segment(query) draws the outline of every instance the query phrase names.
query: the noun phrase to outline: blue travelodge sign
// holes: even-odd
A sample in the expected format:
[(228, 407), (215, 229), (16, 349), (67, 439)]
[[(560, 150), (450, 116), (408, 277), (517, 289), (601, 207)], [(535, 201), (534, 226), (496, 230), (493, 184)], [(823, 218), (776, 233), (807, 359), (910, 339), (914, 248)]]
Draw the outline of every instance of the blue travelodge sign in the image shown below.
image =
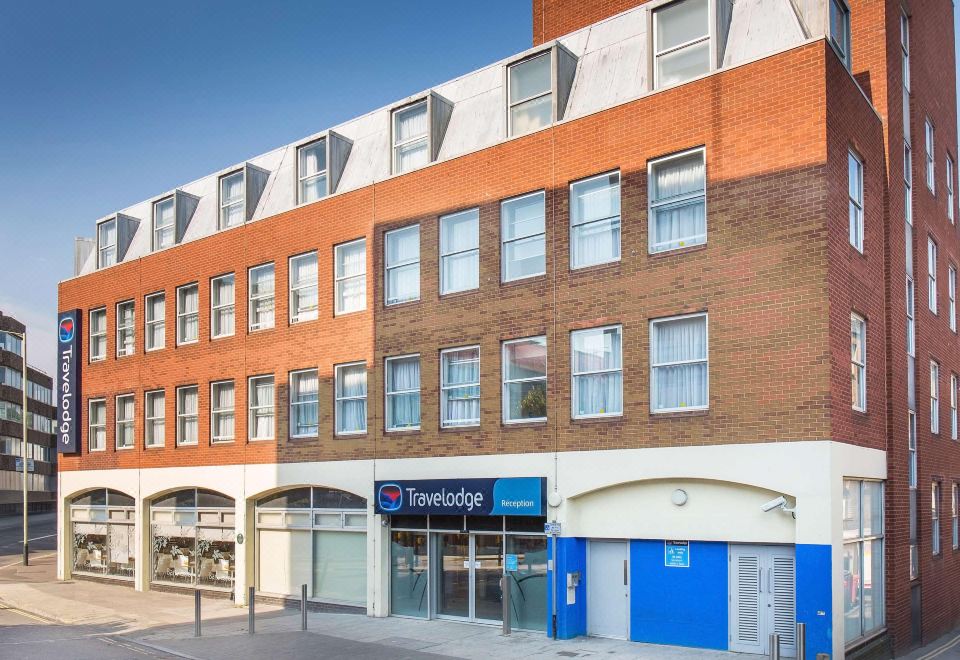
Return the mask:
[(398, 514), (421, 515), (430, 514), (512, 516), (544, 516), (546, 509), (546, 477), (513, 477), (494, 479), (448, 479), (381, 481), (375, 481), (375, 513), (380, 514)]
[(62, 453), (74, 453), (80, 450), (81, 408), (80, 380), (81, 358), (81, 309), (60, 312), (58, 319), (58, 346), (59, 368), (55, 378), (56, 403), (57, 411), (56, 427), (58, 451)]

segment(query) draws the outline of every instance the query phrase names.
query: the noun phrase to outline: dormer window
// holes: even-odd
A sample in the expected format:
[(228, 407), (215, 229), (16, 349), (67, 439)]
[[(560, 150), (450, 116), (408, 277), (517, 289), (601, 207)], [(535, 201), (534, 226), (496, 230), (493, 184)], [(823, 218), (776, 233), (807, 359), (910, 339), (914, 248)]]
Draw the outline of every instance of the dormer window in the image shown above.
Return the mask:
[(220, 178), (220, 212), (218, 229), (223, 229), (243, 224), (245, 220), (245, 195), (244, 191), (245, 185), (243, 169), (224, 176)]
[(550, 51), (541, 54), (511, 66), (509, 70), (509, 99), (510, 135), (519, 135), (533, 131), (552, 123), (552, 91), (550, 57)]
[(849, 69), (851, 65), (850, 50), (850, 10), (845, 0), (829, 0), (829, 34), (830, 42), (845, 65)]
[(327, 180), (326, 139), (320, 139), (298, 148), (298, 203), (306, 203), (315, 201), (327, 195)]
[(153, 223), (153, 249), (157, 250), (169, 247), (174, 245), (176, 236), (175, 227), (176, 227), (175, 198), (171, 196), (159, 201), (154, 204)]
[(97, 267), (102, 268), (114, 265), (117, 259), (117, 228), (116, 217), (98, 224), (97, 231), (98, 254)]
[(412, 170), (428, 164), (429, 160), (429, 130), (427, 101), (425, 99), (414, 104), (394, 111), (393, 116), (393, 131), (394, 173), (400, 173)]
[(710, 71), (710, 29), (708, 0), (678, 0), (653, 11), (654, 88), (658, 89), (679, 84)]

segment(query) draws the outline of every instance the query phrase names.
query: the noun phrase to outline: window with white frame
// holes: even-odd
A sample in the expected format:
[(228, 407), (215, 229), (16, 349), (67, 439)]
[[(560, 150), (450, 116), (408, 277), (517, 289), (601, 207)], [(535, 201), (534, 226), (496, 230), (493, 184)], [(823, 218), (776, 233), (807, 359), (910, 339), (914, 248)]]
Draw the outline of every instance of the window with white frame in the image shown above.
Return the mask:
[(153, 250), (160, 250), (174, 245), (176, 237), (175, 232), (175, 200), (174, 196), (170, 196), (153, 204)]
[(649, 194), (649, 251), (654, 253), (706, 243), (705, 151), (701, 148), (691, 151), (669, 156), (650, 162), (648, 168)]
[(707, 314), (696, 314), (687, 316), (650, 320), (651, 366), (652, 371), (650, 403), (652, 412), (688, 411), (708, 408), (709, 384)]
[(177, 292), (177, 345), (193, 343), (199, 340), (199, 298), (198, 285), (195, 283), (178, 287)]
[(915, 412), (911, 410), (908, 413), (908, 484), (910, 489), (917, 489), (917, 425)]
[(710, 36), (708, 0), (677, 0), (654, 10), (653, 17), (654, 87), (658, 89), (678, 84), (710, 72)]
[(159, 292), (145, 297), (144, 307), (145, 325), (145, 347), (147, 351), (162, 349), (165, 345), (165, 292)]
[(866, 408), (866, 321), (857, 314), (851, 314), (851, 370), (852, 404), (853, 409), (864, 412)]
[(420, 425), (420, 355), (408, 355), (386, 358), (385, 365), (386, 431), (418, 430)]
[(535, 56), (509, 66), (508, 71), (509, 103), (509, 135), (521, 135), (548, 125), (553, 121), (552, 97), (551, 51), (546, 51)]
[(248, 428), (248, 435), (250, 440), (273, 440), (275, 436), (275, 383), (273, 374), (248, 378), (248, 405), (249, 409)]
[(848, 69), (851, 65), (850, 40), (850, 11), (845, 0), (829, 0), (829, 30), (830, 42)]
[(958, 384), (958, 378), (956, 374), (951, 374), (950, 387), (951, 387), (950, 396), (951, 435), (952, 440), (958, 440), (958, 407), (957, 409), (958, 388), (960, 384)]
[(97, 227), (98, 247), (98, 268), (102, 268), (114, 265), (117, 261), (117, 222), (115, 218), (99, 223)]
[(547, 420), (547, 349), (545, 336), (512, 340), (503, 342), (503, 363), (502, 367), (503, 389), (502, 407), (504, 423), (528, 422)]
[(441, 350), (441, 427), (476, 426), (480, 421), (480, 391), (479, 346)]
[(90, 362), (106, 360), (107, 348), (106, 308), (98, 308), (90, 311), (89, 315), (90, 319), (89, 337), (90, 351)]
[(429, 163), (430, 158), (429, 149), (429, 131), (427, 102), (425, 99), (410, 105), (393, 111), (393, 173), (403, 173), (423, 166)]
[(586, 267), (620, 260), (621, 249), (620, 172), (612, 172), (603, 174), (572, 183), (570, 189), (570, 263), (572, 269)]
[(105, 399), (90, 399), (88, 403), (89, 418), (88, 439), (88, 447), (89, 451), (104, 451), (106, 448), (106, 403)]
[(134, 301), (126, 301), (117, 304), (116, 311), (117, 315), (116, 340), (116, 351), (118, 357), (129, 356), (135, 354), (135, 332)]
[(931, 359), (930, 366), (930, 427), (931, 433), (935, 434), (939, 433), (939, 363)]
[(176, 388), (176, 415), (177, 419), (176, 442), (177, 446), (186, 445), (196, 445), (198, 441), (198, 409), (199, 401), (198, 386), (184, 386)]
[(863, 164), (861, 160), (853, 151), (848, 151), (848, 184), (849, 206), (849, 236), (850, 244), (862, 253), (864, 249), (864, 197)]
[(938, 309), (937, 288), (937, 272), (938, 246), (932, 237), (928, 237), (928, 306), (930, 311), (936, 314)]
[(933, 556), (941, 554), (941, 534), (940, 521), (941, 499), (941, 487), (939, 482), (933, 481), (931, 489), (931, 547)]
[(235, 433), (235, 388), (233, 380), (211, 383), (210, 417), (211, 425), (211, 443), (233, 442)]
[(353, 363), (335, 366), (335, 407), (336, 435), (362, 434), (366, 432), (367, 418), (367, 379), (366, 366), (364, 362)]
[(231, 336), (234, 334), (235, 316), (235, 278), (233, 273), (211, 279), (211, 337), (216, 338)]
[(479, 288), (479, 209), (472, 209), (440, 217), (440, 294), (446, 294)]
[(420, 228), (418, 224), (391, 231), (385, 233), (385, 285), (386, 293), (385, 304), (391, 305), (418, 300), (420, 296)]
[(884, 578), (884, 486), (882, 482), (861, 480), (843, 480), (843, 515), (842, 526), (843, 534), (842, 565), (846, 585), (843, 595), (844, 640), (847, 644), (867, 636), (884, 626), (885, 621)]
[(223, 229), (240, 225), (245, 222), (245, 175), (242, 169), (220, 178), (220, 185), (219, 202), (220, 208), (218, 229)]
[(905, 14), (901, 13), (900, 20), (900, 31), (902, 55), (902, 73), (903, 87), (908, 93), (910, 89), (909, 36), (909, 20)]
[(133, 394), (118, 395), (115, 399), (116, 413), (115, 440), (117, 449), (131, 449), (135, 447), (134, 430), (134, 414), (135, 407)]
[(306, 203), (314, 201), (327, 196), (327, 173), (326, 150), (326, 139), (320, 139), (298, 148), (298, 203)]
[(925, 122), (925, 170), (926, 184), (929, 190), (935, 193), (935, 129), (928, 117)]
[(960, 489), (955, 481), (952, 485), (951, 498), (951, 506), (952, 548), (955, 550), (960, 549), (960, 526), (958, 518), (958, 514), (960, 514)]
[(949, 313), (948, 320), (951, 331), (957, 332), (956, 306), (956, 297), (957, 275), (957, 271), (955, 266), (951, 265), (948, 268), (948, 291)]
[(351, 242), (335, 246), (335, 284), (336, 314), (342, 314), (364, 310), (366, 306), (366, 254), (365, 239), (360, 239)]
[(906, 278), (906, 297), (905, 301), (906, 307), (907, 324), (906, 333), (907, 353), (911, 356), (915, 356), (915, 287), (913, 279), (908, 275)]
[(571, 333), (571, 356), (572, 384), (571, 411), (573, 419), (621, 415), (623, 411), (622, 354), (622, 327), (618, 325), (575, 331)]
[(316, 319), (318, 315), (317, 262), (317, 254), (315, 251), (289, 258), (289, 296), (290, 324)]
[(290, 372), (290, 438), (318, 437), (319, 404), (318, 393), (318, 369), (312, 369)]
[(162, 447), (165, 443), (165, 392), (161, 390), (145, 392), (145, 412), (144, 443), (146, 447)]
[(249, 301), (249, 328), (251, 332), (273, 328), (275, 321), (274, 311), (275, 307), (275, 268), (273, 262), (249, 269), (249, 283), (248, 287)]
[(909, 144), (905, 142), (904, 147), (904, 205), (905, 221), (912, 226), (912, 153)]
[(545, 193), (541, 191), (501, 202), (501, 231), (502, 249), (501, 260), (502, 266), (501, 281), (506, 282), (545, 274)]
[(955, 168), (953, 159), (949, 155), (946, 157), (945, 170), (946, 183), (947, 201), (947, 215), (952, 225), (955, 221)]

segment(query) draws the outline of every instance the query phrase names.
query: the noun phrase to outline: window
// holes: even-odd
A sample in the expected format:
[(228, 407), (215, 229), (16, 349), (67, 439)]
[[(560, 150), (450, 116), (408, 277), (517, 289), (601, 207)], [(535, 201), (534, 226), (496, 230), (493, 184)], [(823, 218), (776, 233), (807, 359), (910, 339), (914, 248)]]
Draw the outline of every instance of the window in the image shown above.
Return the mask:
[(956, 306), (956, 296), (957, 274), (956, 266), (950, 265), (948, 268), (948, 279), (949, 323), (950, 331), (957, 332)]
[(199, 315), (198, 284), (191, 284), (177, 288), (177, 345), (193, 343), (199, 340)]
[(549, 125), (553, 120), (552, 97), (551, 52), (548, 51), (510, 66), (508, 70), (509, 102), (509, 135), (521, 135)]
[(326, 139), (320, 139), (298, 148), (298, 203), (306, 203), (315, 201), (327, 195), (327, 174), (326, 151)]
[(183, 386), (176, 389), (176, 400), (177, 430), (176, 445), (196, 445), (198, 441), (198, 386)]
[(507, 341), (503, 343), (503, 421), (507, 423), (541, 421), (547, 419), (547, 401), (546, 397), (547, 371), (546, 366), (547, 360), (546, 337), (537, 337)]
[(620, 203), (620, 175), (618, 171), (597, 176), (570, 184), (570, 239), (571, 253), (570, 260), (572, 269), (616, 261), (620, 260), (620, 236), (621, 232)]
[(115, 429), (116, 437), (116, 449), (133, 449), (135, 444), (134, 435), (134, 394), (116, 396), (116, 425)]
[(105, 308), (90, 310), (90, 327), (89, 331), (90, 353), (90, 362), (105, 360), (107, 351), (106, 312)]
[(908, 355), (915, 356), (915, 321), (914, 316), (915, 294), (915, 287), (913, 279), (909, 276), (906, 277), (906, 298), (907, 326), (906, 330), (907, 350)]
[(957, 406), (958, 390), (959, 384), (957, 374), (951, 374), (950, 406), (951, 422), (951, 440), (958, 440), (958, 410)]
[(410, 355), (387, 358), (385, 362), (386, 416), (386, 431), (416, 430), (420, 428), (420, 355)]
[(543, 191), (501, 202), (502, 259), (501, 281), (506, 282), (545, 274), (545, 196)]
[(115, 264), (117, 260), (117, 223), (116, 218), (102, 222), (97, 226), (98, 246), (98, 268), (104, 268)]
[(386, 304), (391, 305), (416, 300), (420, 298), (420, 225), (414, 225), (385, 233), (385, 274)]
[(165, 344), (165, 293), (161, 292), (146, 296), (145, 301), (145, 342), (147, 351), (162, 349)]
[(957, 483), (953, 483), (951, 492), (952, 546), (954, 550), (960, 549), (960, 525), (958, 525), (958, 514), (960, 514), (960, 490)]
[(955, 187), (954, 160), (949, 156), (947, 156), (945, 170), (947, 198), (947, 215), (952, 225), (955, 221)]
[(935, 434), (939, 433), (939, 364), (932, 360), (930, 363), (930, 427), (931, 433)]
[(290, 377), (290, 434), (292, 438), (318, 437), (318, 373), (316, 369), (291, 372)]
[(851, 68), (850, 37), (850, 12), (845, 0), (829, 0), (829, 30), (830, 42), (847, 68)]
[(654, 253), (706, 243), (705, 153), (703, 148), (653, 161), (649, 165), (648, 179), (650, 183), (648, 221), (650, 225), (649, 230), (650, 252)]
[(211, 382), (211, 443), (225, 443), (234, 441), (235, 415), (234, 411), (235, 401), (235, 392), (234, 381)]
[(89, 422), (88, 445), (89, 451), (104, 451), (106, 448), (106, 401), (103, 399), (91, 399), (88, 404), (89, 408)]
[(862, 253), (864, 249), (864, 199), (863, 164), (857, 155), (850, 151), (848, 155), (849, 232), (850, 244)]
[(133, 301), (128, 301), (117, 304), (117, 326), (116, 330), (117, 336), (117, 357), (133, 355), (135, 352), (134, 309), (134, 305)]
[(218, 229), (224, 229), (245, 223), (245, 196), (244, 192), (245, 182), (245, 176), (242, 169), (220, 178), (220, 211)]
[(211, 333), (213, 338), (232, 336), (234, 332), (235, 304), (235, 278), (233, 274), (229, 274), (211, 280)]
[(275, 322), (274, 318), (275, 300), (275, 264), (271, 263), (249, 269), (249, 328), (251, 332), (273, 328)]
[(427, 101), (423, 100), (393, 112), (393, 131), (394, 173), (403, 173), (423, 166), (429, 163), (429, 132)]
[(317, 266), (317, 254), (316, 251), (293, 257), (289, 259), (290, 314), (290, 324), (317, 319), (318, 313)]
[(931, 494), (931, 527), (932, 543), (931, 547), (933, 555), (939, 555), (941, 552), (940, 507), (940, 501), (941, 497), (940, 488), (940, 483), (936, 481), (932, 483)]
[(652, 412), (669, 412), (708, 409), (708, 334), (706, 313), (692, 315), (650, 321), (651, 363), (652, 370), (651, 407)]
[(917, 489), (917, 432), (916, 415), (914, 411), (908, 411), (908, 481), (910, 489)]
[(842, 562), (844, 581), (843, 595), (844, 605), (844, 640), (847, 644), (864, 637), (881, 628), (885, 624), (884, 573), (884, 514), (883, 483), (874, 481), (843, 480), (843, 539)]
[(574, 419), (607, 416), (622, 415), (622, 326), (612, 326), (571, 332), (572, 368), (572, 415)]
[(340, 365), (335, 366), (335, 376), (336, 386), (335, 397), (336, 435), (360, 434), (366, 432), (367, 410), (367, 378), (365, 362)]
[(153, 207), (153, 250), (160, 250), (174, 245), (175, 241), (175, 199), (173, 195), (155, 203)]
[(679, 0), (653, 11), (654, 51), (655, 56), (654, 75), (654, 88), (659, 88), (675, 85), (709, 72), (710, 68), (710, 37), (708, 0)]
[(335, 265), (336, 313), (341, 314), (365, 310), (366, 302), (366, 262), (365, 239), (360, 239), (346, 244), (335, 246)]
[(15, 422), (19, 424), (22, 423), (22, 408), (20, 404), (4, 401), (0, 401), (0, 419)]
[(441, 351), (441, 427), (474, 426), (479, 425), (480, 417), (480, 397), (479, 346), (449, 349)]
[(22, 389), (22, 372), (5, 366), (0, 365), (0, 385), (6, 385), (18, 389)]
[(902, 58), (902, 70), (903, 88), (907, 93), (910, 89), (910, 75), (909, 52), (909, 20), (906, 15), (901, 13), (900, 23)]
[(926, 185), (931, 192), (935, 194), (935, 129), (928, 118), (925, 122), (925, 167)]
[(904, 199), (905, 221), (912, 226), (912, 158), (910, 146), (905, 141), (904, 148)]
[(852, 404), (853, 409), (862, 412), (866, 412), (866, 321), (857, 314), (851, 314), (851, 370)]
[(144, 442), (146, 447), (162, 447), (165, 443), (165, 394), (163, 390), (159, 390), (145, 393), (145, 415)]
[(928, 306), (931, 312), (936, 314), (938, 309), (937, 290), (937, 269), (938, 247), (932, 238), (928, 237)]
[(275, 406), (274, 379), (273, 375), (250, 377), (248, 385), (249, 409), (249, 419), (248, 423), (250, 440), (273, 440), (275, 436)]
[(479, 288), (479, 209), (474, 209), (440, 217), (440, 226), (441, 294), (446, 294)]
[(4, 331), (0, 331), (0, 349), (22, 356), (22, 339), (19, 337)]

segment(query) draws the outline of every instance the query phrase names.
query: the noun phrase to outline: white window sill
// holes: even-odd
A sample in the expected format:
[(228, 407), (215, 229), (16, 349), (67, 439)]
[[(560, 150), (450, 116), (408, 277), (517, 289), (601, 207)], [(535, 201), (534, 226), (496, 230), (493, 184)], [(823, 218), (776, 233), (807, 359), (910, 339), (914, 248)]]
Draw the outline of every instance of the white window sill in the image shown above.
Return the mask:
[(185, 442), (177, 441), (176, 444), (177, 447), (194, 447), (198, 446), (198, 442)]
[(164, 349), (166, 347), (164, 346), (157, 346), (159, 347), (146, 348), (145, 351), (147, 353), (156, 352)]
[(624, 416), (622, 412), (618, 412), (614, 413), (604, 413), (588, 415), (572, 415), (572, 420), (580, 420), (601, 419), (616, 418)]
[(313, 434), (311, 435), (295, 435), (289, 436), (289, 440), (299, 440), (318, 439), (320, 434)]
[(220, 445), (231, 444), (235, 441), (232, 437), (228, 439), (215, 439), (211, 440), (211, 445)]
[(705, 411), (709, 410), (709, 406), (698, 406), (696, 407), (690, 406), (688, 407), (661, 409), (651, 409), (651, 414), (665, 414), (689, 412)]
[(248, 442), (266, 442), (275, 441), (275, 437), (267, 437), (263, 438), (248, 438)]
[(227, 338), (235, 336), (235, 332), (232, 332), (228, 334), (215, 335), (211, 335), (211, 339), (213, 340)]
[(571, 265), (570, 268), (571, 271), (579, 271), (587, 269), (621, 262), (622, 258), (617, 258), (610, 260), (580, 265)]
[(199, 339), (193, 339), (195, 340), (185, 341), (178, 341), (177, 344), (178, 347), (183, 346), (195, 344), (199, 343)]
[(511, 419), (503, 419), (503, 424), (508, 425), (518, 425), (531, 424), (544, 423), (548, 421), (548, 417), (541, 417), (537, 418)]
[(418, 432), (422, 429), (418, 424), (418, 426), (385, 428), (385, 432), (388, 433)]
[(364, 430), (354, 431), (335, 432), (335, 437), (342, 437), (359, 436), (366, 435), (368, 431)]
[(441, 422), (441, 429), (452, 429), (454, 430), (472, 428), (479, 428), (480, 424), (479, 421), (471, 421), (469, 422), (465, 422), (461, 424), (451, 423), (445, 423)]
[(116, 449), (118, 451), (124, 451), (131, 450), (135, 449), (135, 446), (117, 446)]

